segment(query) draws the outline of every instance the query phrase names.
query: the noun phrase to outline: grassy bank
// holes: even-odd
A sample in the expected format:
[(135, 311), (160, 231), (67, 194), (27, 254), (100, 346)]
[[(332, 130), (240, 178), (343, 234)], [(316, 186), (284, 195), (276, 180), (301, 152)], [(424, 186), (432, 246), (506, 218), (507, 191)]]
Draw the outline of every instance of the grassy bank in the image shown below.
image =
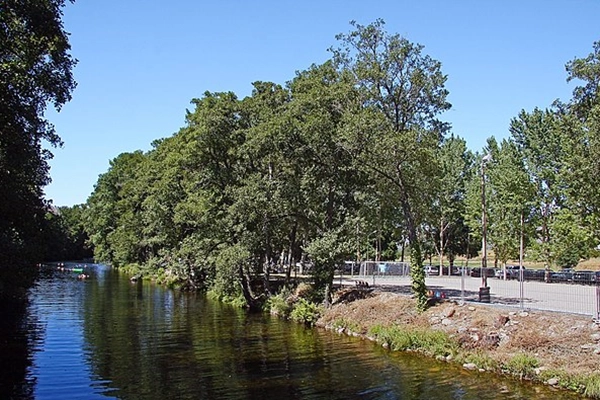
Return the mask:
[(416, 312), (413, 299), (393, 293), (377, 293), (349, 302), (340, 302), (324, 312), (316, 325), (342, 333), (370, 339), (393, 351), (410, 351), (445, 362), (458, 364), (477, 373), (494, 373), (507, 375), (573, 391), (591, 398), (600, 399), (600, 374), (596, 368), (600, 363), (600, 329), (591, 319), (579, 316), (541, 312), (519, 312), (477, 305), (461, 306), (452, 302), (438, 303), (423, 313)]

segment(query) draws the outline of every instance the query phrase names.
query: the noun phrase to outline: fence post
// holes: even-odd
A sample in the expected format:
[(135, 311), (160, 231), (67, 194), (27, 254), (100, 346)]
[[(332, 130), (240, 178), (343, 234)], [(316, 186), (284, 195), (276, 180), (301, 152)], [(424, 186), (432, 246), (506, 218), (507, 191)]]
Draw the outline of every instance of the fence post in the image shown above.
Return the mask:
[(596, 323), (600, 323), (600, 283), (598, 282), (596, 282), (596, 310), (595, 321)]
[(464, 266), (460, 269), (462, 270), (461, 277), (461, 305), (464, 305), (465, 303), (465, 283), (466, 267)]
[(521, 265), (519, 269), (519, 280), (520, 300), (520, 307), (522, 311), (524, 308), (524, 273), (522, 265)]

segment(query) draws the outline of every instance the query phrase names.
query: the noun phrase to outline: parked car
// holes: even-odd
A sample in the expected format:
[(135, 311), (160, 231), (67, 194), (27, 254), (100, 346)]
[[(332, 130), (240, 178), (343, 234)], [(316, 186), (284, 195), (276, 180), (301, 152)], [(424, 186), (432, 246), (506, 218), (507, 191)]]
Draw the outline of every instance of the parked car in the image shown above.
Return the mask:
[(544, 269), (527, 269), (529, 270), (524, 270), (524, 280), (531, 281), (546, 281), (549, 276), (550, 271), (548, 269), (548, 271)]
[(559, 271), (550, 271), (549, 281), (552, 282), (556, 282), (560, 283), (571, 282), (573, 281), (573, 277), (574, 271), (572, 268), (565, 268)]
[[(506, 279), (508, 280), (515, 279), (519, 279), (520, 270), (520, 266), (518, 265), (506, 265)], [(501, 267), (495, 271), (495, 275), (497, 279), (498, 278), (503, 279), (504, 275), (504, 271)], [(525, 267), (523, 267), (523, 271), (525, 272)]]
[(596, 281), (597, 275), (595, 271), (575, 271), (573, 274), (573, 282), (575, 283), (588, 284), (592, 284), (596, 283)]
[(434, 276), (439, 275), (439, 266), (435, 265), (424, 265), (424, 269), (427, 276)]
[[(480, 267), (472, 267), (470, 271), (470, 276), (473, 277), (482, 277), (482, 268)], [(496, 269), (491, 267), (485, 268), (486, 272), (486, 276), (489, 277), (494, 277)]]

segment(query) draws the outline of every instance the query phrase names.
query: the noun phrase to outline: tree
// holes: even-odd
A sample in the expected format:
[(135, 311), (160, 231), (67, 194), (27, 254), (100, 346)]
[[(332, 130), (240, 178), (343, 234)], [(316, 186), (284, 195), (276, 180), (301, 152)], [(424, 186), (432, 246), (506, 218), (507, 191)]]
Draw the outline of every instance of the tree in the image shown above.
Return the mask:
[(561, 128), (565, 135), (572, 150), (570, 159), (565, 160), (567, 165), (564, 171), (566, 187), (570, 199), (569, 207), (576, 211), (583, 225), (587, 228), (597, 244), (600, 240), (600, 195), (597, 189), (597, 178), (600, 174), (600, 41), (593, 44), (593, 52), (584, 58), (577, 58), (566, 64), (566, 68), (568, 75), (567, 81), (581, 81), (583, 85), (576, 86), (573, 91), (573, 97), (570, 102), (561, 109), (563, 118)]
[(61, 19), (65, 0), (29, 1), (5, 0), (0, 9), (0, 97), (0, 263), (8, 265), (19, 260), (41, 259), (43, 252), (41, 228), (44, 220), (47, 206), (43, 199), (43, 187), (50, 182), (48, 161), (53, 155), (43, 147), (46, 143), (52, 146), (62, 145), (61, 140), (50, 123), (43, 117), (48, 103), (53, 104), (57, 111), (68, 101), (75, 86), (72, 71), (75, 61), (69, 53), (70, 47)]
[(509, 259), (522, 259), (523, 248), (527, 239), (533, 234), (535, 219), (533, 206), (535, 201), (535, 187), (527, 170), (522, 155), (514, 142), (509, 140), (503, 140), (499, 145), (491, 138), (488, 142), (491, 160), (487, 169), (489, 180), (488, 213), (490, 220), (490, 239), (496, 258), (505, 265)]
[(139, 150), (132, 153), (123, 153), (111, 161), (109, 170), (100, 176), (93, 192), (90, 196), (87, 203), (88, 207), (84, 215), (86, 230), (95, 249), (95, 256), (98, 260), (111, 263), (116, 267), (135, 262), (140, 262), (140, 243), (138, 239), (141, 235), (142, 227), (142, 220), (139, 216), (141, 201), (136, 195), (135, 190), (139, 168), (146, 156)]
[(433, 240), (434, 246), (439, 257), (440, 267), (440, 275), (443, 275), (443, 257), (447, 250), (452, 261), (455, 254), (467, 254), (467, 248), (459, 244), (468, 242), (460, 237), (466, 232), (463, 228), (463, 221), (462, 217), (464, 213), (466, 190), (466, 183), (469, 178), (472, 161), (472, 155), (467, 150), (466, 141), (453, 135), (443, 141), (438, 153), (437, 158), (440, 165), (440, 180), (439, 187), (435, 195), (432, 207), (432, 225), (426, 224), (427, 229)]
[(360, 91), (362, 110), (351, 110), (353, 127), (348, 130), (350, 151), (355, 155), (374, 180), (386, 182), (383, 186), (387, 190), (382, 194), (383, 200), (401, 211), (406, 223), (411, 252), (411, 271), (413, 282), (412, 286), (417, 298), (419, 308), (423, 309), (426, 304), (426, 292), (419, 229), (427, 209), (431, 206), (438, 181), (438, 164), (435, 157), (442, 138), (450, 126), (437, 119), (439, 114), (449, 109), (450, 105), (446, 100), (448, 93), (444, 85), (447, 78), (441, 71), (441, 63), (422, 53), (423, 47), (397, 35), (390, 35), (384, 29), (384, 21), (378, 20), (366, 26), (351, 22), (355, 30), (347, 34), (337, 35), (342, 47), (332, 50), (334, 59), (340, 70), (353, 76)]
[(354, 105), (354, 81), (346, 74), (337, 70), (331, 61), (321, 65), (313, 65), (309, 69), (298, 74), (290, 84), (292, 99), (290, 106), (290, 113), (294, 130), (299, 133), (302, 145), (299, 150), (296, 161), (304, 166), (301, 173), (300, 189), (306, 209), (301, 214), (305, 224), (307, 243), (306, 250), (314, 264), (312, 272), (317, 290), (321, 292), (326, 302), (330, 301), (330, 297), (334, 271), (351, 254), (350, 243), (355, 244), (356, 217), (359, 207), (358, 198), (364, 178), (344, 144), (344, 134), (346, 126), (346, 111)]

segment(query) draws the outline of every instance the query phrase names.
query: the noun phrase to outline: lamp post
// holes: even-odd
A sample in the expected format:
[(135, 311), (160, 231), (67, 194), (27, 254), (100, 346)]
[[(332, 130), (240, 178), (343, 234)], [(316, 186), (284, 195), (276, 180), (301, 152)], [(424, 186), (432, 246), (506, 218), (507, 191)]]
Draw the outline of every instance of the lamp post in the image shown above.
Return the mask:
[(482, 280), (479, 292), (479, 298), (480, 302), (490, 303), (490, 290), (487, 284), (487, 226), (486, 203), (486, 194), (485, 185), (486, 181), (485, 172), (485, 166), (491, 159), (491, 154), (487, 154), (482, 158), (481, 167), (481, 181), (482, 191), (481, 195), (482, 203), (482, 261), (481, 276)]

